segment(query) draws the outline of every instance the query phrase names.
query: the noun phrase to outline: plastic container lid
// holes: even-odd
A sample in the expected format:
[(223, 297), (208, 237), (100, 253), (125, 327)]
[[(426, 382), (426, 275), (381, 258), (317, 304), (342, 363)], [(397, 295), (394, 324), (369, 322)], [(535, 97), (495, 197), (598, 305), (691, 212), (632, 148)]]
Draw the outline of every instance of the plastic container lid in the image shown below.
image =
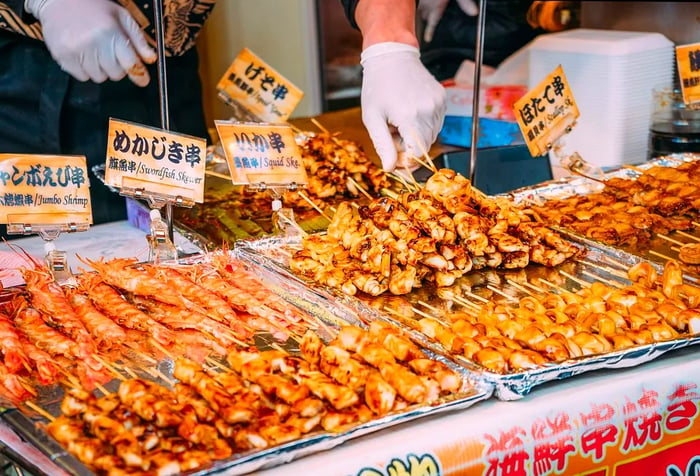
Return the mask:
[(652, 32), (637, 32), (589, 29), (578, 28), (555, 33), (540, 35), (530, 45), (529, 50), (542, 50), (557, 51), (569, 53), (585, 53), (610, 56), (626, 55), (636, 53), (647, 53), (653, 49), (660, 49), (672, 47), (673, 43), (660, 33)]

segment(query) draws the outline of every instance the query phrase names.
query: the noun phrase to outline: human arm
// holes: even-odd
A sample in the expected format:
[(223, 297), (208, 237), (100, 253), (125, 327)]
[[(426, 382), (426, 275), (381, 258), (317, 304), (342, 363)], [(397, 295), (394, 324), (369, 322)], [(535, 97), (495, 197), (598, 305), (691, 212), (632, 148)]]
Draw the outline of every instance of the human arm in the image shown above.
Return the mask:
[(396, 128), (400, 141), (399, 148), (403, 148), (408, 156), (418, 156), (434, 142), (442, 126), (446, 105), (445, 90), (421, 63), (415, 29), (416, 0), (359, 0), (355, 5), (353, 18), (363, 37), (361, 61), (363, 68), (363, 80), (361, 98), (363, 120), (385, 170), (394, 170), (397, 162), (397, 148), (393, 141), (391, 126)]
[(123, 7), (108, 0), (24, 0), (25, 11), (34, 16), (41, 24), (46, 45), (55, 61), (60, 65), (62, 69), (81, 81), (91, 80), (98, 83), (110, 79), (116, 82), (127, 76), (137, 85), (146, 87), (150, 78), (143, 63), (153, 63), (156, 59), (155, 52), (149, 45), (138, 24)]

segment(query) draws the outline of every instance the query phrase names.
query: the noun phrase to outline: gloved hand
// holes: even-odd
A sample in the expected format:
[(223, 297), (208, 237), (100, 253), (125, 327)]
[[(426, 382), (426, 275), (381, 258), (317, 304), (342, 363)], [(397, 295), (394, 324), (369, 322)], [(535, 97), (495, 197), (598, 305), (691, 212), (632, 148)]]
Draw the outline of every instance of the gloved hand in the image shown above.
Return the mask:
[(142, 62), (153, 63), (156, 59), (156, 53), (149, 45), (137, 22), (133, 19), (126, 9), (108, 0), (25, 0), (25, 10), (35, 16), (41, 24), (46, 45), (55, 61), (60, 65), (62, 69), (80, 81), (92, 80), (97, 83), (103, 82), (108, 78), (116, 82), (127, 76), (138, 86), (146, 86), (151, 78)]
[(428, 71), (421, 62), (418, 49), (410, 45), (394, 42), (381, 42), (368, 47), (361, 53), (361, 63), (363, 67), (363, 80), (361, 96), (362, 118), (385, 170), (390, 171), (396, 167), (397, 151), (389, 128), (389, 124), (397, 128), (405, 150), (409, 156), (418, 157), (434, 142), (442, 126), (446, 109), (446, 93), (443, 87)]
[[(428, 43), (432, 41), (433, 36), (435, 29), (441, 18), (450, 0), (420, 0), (417, 11), (421, 18), (426, 22), (424, 30), (424, 41)], [(470, 16), (474, 16), (478, 14), (478, 7), (474, 0), (457, 0), (458, 5), (464, 13)]]

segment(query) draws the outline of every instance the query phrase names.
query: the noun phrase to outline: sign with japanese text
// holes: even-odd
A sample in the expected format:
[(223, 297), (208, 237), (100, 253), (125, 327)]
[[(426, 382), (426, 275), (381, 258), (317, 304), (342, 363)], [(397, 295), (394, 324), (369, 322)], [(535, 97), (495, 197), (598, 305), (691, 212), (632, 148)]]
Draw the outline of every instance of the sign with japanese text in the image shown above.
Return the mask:
[(232, 179), (233, 184), (246, 185), (264, 184), (269, 185), (305, 185), (308, 180), (298, 147), (292, 129), (286, 125), (277, 125), (220, 121), (215, 121), (218, 133), (224, 149)]
[(695, 382), (678, 382), (664, 389), (643, 388), (625, 395), (615, 403), (605, 398), (596, 398), (571, 404), (571, 409), (543, 410), (514, 421), (494, 422), (494, 428), (479, 431), (469, 437), (430, 448), (430, 443), (422, 442), (427, 451), (416, 453), (398, 451), (377, 464), (358, 466), (351, 474), (358, 476), (547, 476), (559, 475), (633, 476), (650, 474), (668, 476), (699, 476), (700, 468), (700, 395)]
[(530, 152), (533, 157), (544, 155), (549, 149), (575, 122), (579, 115), (579, 111), (564, 73), (563, 69), (560, 65), (543, 81), (514, 104), (515, 115)]
[(700, 42), (693, 44), (676, 46), (676, 54), (679, 76), (684, 102), (690, 104), (700, 102)]
[(19, 225), (60, 225), (73, 224), (86, 226), (92, 224), (92, 211), (90, 199), (88, 175), (85, 156), (26, 155), (0, 154), (0, 223)]
[(186, 204), (203, 202), (206, 141), (202, 139), (116, 119), (110, 118), (108, 137), (107, 157), (105, 171), (105, 181), (108, 185), (118, 188), (128, 195), (140, 190), (145, 195), (150, 194), (175, 200), (180, 199)]
[(239, 112), (237, 119), (250, 121), (269, 122), (285, 122), (301, 100), (303, 96), (303, 92), (279, 73), (245, 47), (235, 59), (218, 83), (217, 88), (221, 97)]

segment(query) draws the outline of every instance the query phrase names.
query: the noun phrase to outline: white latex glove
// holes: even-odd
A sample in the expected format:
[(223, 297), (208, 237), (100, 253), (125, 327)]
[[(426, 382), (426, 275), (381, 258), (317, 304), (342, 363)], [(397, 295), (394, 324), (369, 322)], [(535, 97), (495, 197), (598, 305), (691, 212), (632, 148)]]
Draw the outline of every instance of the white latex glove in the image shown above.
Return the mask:
[(116, 82), (127, 76), (138, 86), (146, 86), (151, 78), (142, 62), (153, 63), (156, 59), (156, 53), (149, 45), (137, 22), (133, 19), (126, 9), (108, 0), (25, 0), (25, 9), (39, 20), (43, 30), (44, 40), (52, 56), (62, 69), (80, 81), (92, 80), (97, 83), (103, 82), (108, 78)]
[[(430, 43), (432, 40), (435, 29), (441, 18), (450, 0), (420, 0), (417, 9), (418, 14), (426, 22), (424, 30), (424, 41)], [(464, 13), (470, 16), (474, 16), (478, 14), (478, 7), (474, 0), (457, 0), (458, 5)]]
[(395, 168), (397, 159), (397, 149), (394, 144), (389, 125), (396, 127), (407, 154), (414, 157), (422, 156), (435, 140), (442, 126), (446, 108), (446, 93), (443, 87), (428, 71), (421, 62), (418, 49), (406, 44), (394, 42), (385, 42), (371, 45), (362, 52), (363, 80), (361, 96), (362, 118), (385, 170), (390, 171)]

